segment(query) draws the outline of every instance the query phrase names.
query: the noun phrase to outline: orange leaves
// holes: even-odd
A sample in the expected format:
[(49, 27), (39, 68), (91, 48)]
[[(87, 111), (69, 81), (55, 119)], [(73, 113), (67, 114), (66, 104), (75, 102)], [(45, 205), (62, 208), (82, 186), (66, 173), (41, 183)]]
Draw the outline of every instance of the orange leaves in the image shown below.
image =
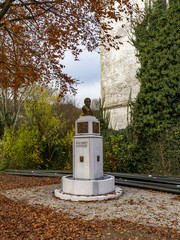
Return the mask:
[[(90, 221), (82, 220), (77, 216), (72, 217), (62, 212), (57, 213), (57, 212), (47, 207), (40, 205), (36, 207), (28, 204), (23, 201), (12, 201), (1, 194), (0, 195), (0, 233), (1, 239), (10, 239), (14, 240), (29, 239), (83, 239), (138, 239), (180, 239), (180, 235), (177, 230), (168, 228), (168, 225), (174, 224), (174, 227), (177, 223), (176, 219), (172, 222), (167, 223), (167, 227), (159, 228), (137, 224), (130, 221), (126, 221), (118, 218), (107, 220), (98, 220), (98, 219)], [(0, 174), (0, 187), (1, 191), (16, 188), (27, 188), (35, 186), (41, 186), (51, 184), (60, 184), (60, 178), (28, 177)], [(87, 203), (76, 203), (74, 205), (79, 204), (79, 208), (84, 204), (89, 204)], [(62, 200), (58, 200), (60, 205)]]
[[(48, 1), (36, 1), (13, 1), (2, 18), (0, 24), (0, 85), (6, 85), (9, 87), (21, 88), (38, 81), (40, 81), (43, 77), (45, 84), (52, 80), (55, 81), (60, 88), (62, 93), (75, 92), (74, 85), (78, 81), (63, 73), (63, 65), (59, 65), (59, 61), (64, 58), (64, 55), (67, 50), (71, 51), (77, 61), (81, 48), (78, 46), (83, 45), (90, 51), (94, 50), (101, 43), (108, 48), (112, 46), (119, 50), (120, 40), (118, 36), (111, 36), (110, 32), (112, 28), (109, 23), (113, 21), (118, 21), (122, 18), (121, 11), (131, 12), (132, 8), (128, 0), (122, 1), (117, 1), (119, 4), (116, 11), (112, 0), (107, 5), (104, 1), (94, 0), (77, 0), (73, 1), (67, 0)], [(105, 34), (100, 37), (100, 22), (106, 19), (110, 22), (103, 25), (102, 28)]]
[(133, 199), (131, 199), (127, 202), (131, 205), (136, 204)]

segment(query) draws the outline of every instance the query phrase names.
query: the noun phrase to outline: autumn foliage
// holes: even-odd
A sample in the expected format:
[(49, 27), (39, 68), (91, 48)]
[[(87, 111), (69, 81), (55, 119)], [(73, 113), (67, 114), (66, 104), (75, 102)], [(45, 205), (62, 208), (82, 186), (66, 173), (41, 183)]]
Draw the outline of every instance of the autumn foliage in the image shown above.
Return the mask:
[[(179, 239), (180, 235), (177, 230), (168, 228), (161, 228), (137, 224), (132, 221), (128, 221), (118, 218), (107, 220), (98, 220), (97, 218), (92, 221), (83, 220), (80, 215), (73, 217), (66, 213), (62, 212), (58, 212), (48, 207), (42, 206), (44, 205), (32, 206), (24, 201), (13, 201), (3, 195), (2, 192), (13, 189), (24, 188), (25, 191), (35, 186), (42, 186), (52, 184), (60, 184), (60, 178), (31, 177), (15, 176), (3, 174), (0, 174), (0, 188), (1, 192), (0, 197), (0, 233), (1, 239), (10, 239), (14, 240), (31, 239), (79, 239), (83, 240), (92, 239), (123, 239), (121, 240), (132, 239), (140, 240), (155, 239), (163, 240)], [(80, 208), (83, 203), (78, 203)], [(133, 204), (132, 198), (129, 203)], [(108, 202), (104, 202), (105, 206)], [(97, 204), (96, 202), (91, 204)], [(71, 209), (73, 206), (72, 202)]]
[[(16, 90), (28, 85), (37, 81), (42, 81), (46, 84), (53, 79), (60, 88), (60, 95), (64, 95), (69, 91), (75, 94), (75, 89), (77, 81), (63, 72), (64, 65), (60, 63), (64, 58), (66, 50), (70, 50), (76, 59), (77, 59), (83, 45), (90, 51), (96, 48), (100, 42), (107, 47), (109, 43), (119, 49), (120, 36), (112, 36), (108, 33), (112, 28), (109, 24), (113, 21), (118, 21), (122, 19), (122, 11), (132, 15), (132, 9), (138, 12), (138, 5), (132, 6), (128, 0), (118, 0), (116, 6), (116, 11), (114, 7), (114, 1), (84, 0), (32, 0), (0, 0), (0, 88), (6, 88), (11, 87)], [(101, 23), (101, 34), (100, 36), (100, 21)], [(108, 19), (105, 24), (104, 18)]]

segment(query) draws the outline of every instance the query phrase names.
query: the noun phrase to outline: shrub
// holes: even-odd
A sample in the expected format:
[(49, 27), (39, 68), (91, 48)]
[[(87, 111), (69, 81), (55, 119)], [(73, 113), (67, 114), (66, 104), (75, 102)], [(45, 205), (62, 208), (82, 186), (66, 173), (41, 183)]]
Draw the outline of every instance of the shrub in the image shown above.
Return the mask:
[(59, 161), (58, 166), (59, 168), (63, 169), (68, 159), (64, 157), (62, 149), (64, 148), (64, 144), (66, 137), (66, 123), (61, 121), (61, 116), (57, 116), (53, 110), (56, 103), (56, 99), (50, 95), (47, 89), (42, 90), (42, 88), (38, 87), (33, 87), (31, 95), (26, 99), (24, 104), (26, 113), (26, 117), (25, 120), (18, 129), (10, 128), (6, 128), (4, 136), (4, 140), (2, 145), (3, 153), (3, 159), (1, 163), (1, 168), (7, 167), (12, 168), (28, 169), (27, 168), (42, 169), (53, 168)]
[(179, 20), (180, 2), (176, 0), (171, 1), (170, 7), (165, 10), (161, 0), (153, 1), (153, 5), (147, 6), (145, 16), (133, 25), (134, 38), (131, 40), (137, 51), (137, 56), (141, 66), (138, 71), (137, 77), (141, 84), (140, 90), (133, 108), (133, 122), (136, 132), (139, 137), (148, 136), (148, 137), (157, 135), (177, 124), (180, 120), (180, 65), (179, 67), (180, 59), (180, 24)]
[(180, 56), (179, 52), (180, 46), (180, 25), (179, 18), (180, 2), (177, 0), (170, 1), (170, 6), (165, 8), (165, 6), (160, 0), (156, 0), (151, 4), (146, 6), (145, 15), (135, 23), (132, 24), (134, 36), (131, 40), (137, 51), (137, 56), (140, 63), (140, 67), (137, 73), (137, 77), (141, 84), (140, 91), (132, 108), (132, 121), (130, 126), (132, 133), (133, 151), (130, 155), (133, 156), (137, 171), (144, 173), (178, 175), (180, 170), (180, 152), (179, 148), (180, 142), (179, 132), (180, 126), (180, 76), (179, 68)]

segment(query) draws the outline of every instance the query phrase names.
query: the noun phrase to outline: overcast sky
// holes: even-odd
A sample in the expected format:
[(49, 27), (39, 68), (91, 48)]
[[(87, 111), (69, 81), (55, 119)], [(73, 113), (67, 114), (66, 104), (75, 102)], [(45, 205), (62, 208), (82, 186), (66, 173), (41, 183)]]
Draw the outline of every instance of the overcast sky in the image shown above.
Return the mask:
[(81, 84), (78, 85), (78, 89), (77, 94), (73, 99), (79, 106), (80, 108), (83, 104), (84, 100), (84, 98), (89, 97), (92, 99), (95, 98), (99, 98), (100, 96), (100, 55), (96, 51), (92, 52), (89, 52), (85, 50), (80, 54), (79, 59), (79, 61), (74, 61), (72, 54), (69, 51), (66, 55), (65, 59), (62, 63), (66, 66), (63, 72), (67, 73), (74, 78), (80, 80)]

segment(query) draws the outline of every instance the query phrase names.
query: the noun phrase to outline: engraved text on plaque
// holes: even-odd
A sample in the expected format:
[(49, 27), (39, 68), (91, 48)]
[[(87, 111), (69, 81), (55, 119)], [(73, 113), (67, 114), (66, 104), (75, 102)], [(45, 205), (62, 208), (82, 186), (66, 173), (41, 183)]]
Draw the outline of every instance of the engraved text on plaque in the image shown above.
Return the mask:
[(88, 122), (78, 122), (77, 125), (77, 132), (80, 133), (88, 133)]

